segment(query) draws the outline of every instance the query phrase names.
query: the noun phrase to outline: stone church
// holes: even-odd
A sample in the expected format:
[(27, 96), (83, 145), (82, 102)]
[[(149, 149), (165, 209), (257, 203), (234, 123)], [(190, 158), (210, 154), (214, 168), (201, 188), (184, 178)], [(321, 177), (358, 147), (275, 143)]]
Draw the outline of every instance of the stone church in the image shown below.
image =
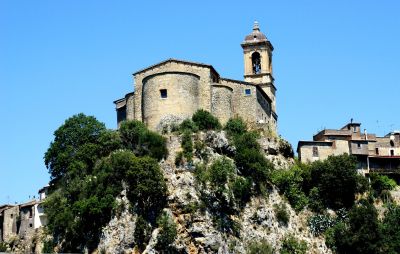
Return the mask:
[(145, 68), (134, 73), (134, 91), (126, 94), (124, 98), (114, 101), (116, 106), (118, 126), (122, 120), (139, 120), (143, 122), (152, 130), (161, 131), (165, 123), (179, 122), (190, 117), (199, 109), (207, 110), (217, 117), (222, 124), (226, 123), (229, 118), (240, 117), (246, 121), (251, 127), (260, 128), (267, 128), (276, 133), (277, 120), (275, 96), (276, 90), (272, 73), (272, 56), (273, 46), (267, 38), (260, 30), (259, 25), (255, 22), (251, 33), (247, 35), (241, 44), (244, 56), (244, 81), (222, 78), (212, 65), (175, 59), (169, 59)]

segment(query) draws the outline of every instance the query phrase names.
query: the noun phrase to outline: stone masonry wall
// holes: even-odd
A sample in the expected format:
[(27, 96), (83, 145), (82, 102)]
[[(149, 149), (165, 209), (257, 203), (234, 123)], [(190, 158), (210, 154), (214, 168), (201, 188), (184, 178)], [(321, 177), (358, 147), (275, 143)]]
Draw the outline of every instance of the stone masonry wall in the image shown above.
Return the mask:
[(212, 107), (212, 114), (218, 118), (222, 124), (224, 124), (230, 119), (228, 118), (232, 118), (232, 102), (233, 92), (232, 88), (224, 86), (214, 85), (213, 84), (212, 91), (212, 99), (211, 103)]
[[(183, 119), (186, 118), (190, 118), (199, 107), (199, 77), (189, 73), (161, 73), (148, 77), (143, 80), (143, 85), (142, 90), (143, 98), (142, 111), (144, 123), (151, 129), (155, 129), (158, 125), (162, 117), (166, 115), (172, 115)], [(167, 98), (161, 98), (160, 90), (164, 88), (167, 92)]]
[(181, 63), (179, 62), (168, 62), (164, 64), (150, 69), (135, 75), (135, 119), (143, 121), (142, 110), (143, 83), (143, 80), (150, 75), (167, 72), (179, 72), (197, 75), (200, 77), (198, 85), (199, 85), (198, 96), (199, 96), (198, 101), (199, 99), (198, 107), (211, 112), (211, 72), (209, 68), (202, 66)]

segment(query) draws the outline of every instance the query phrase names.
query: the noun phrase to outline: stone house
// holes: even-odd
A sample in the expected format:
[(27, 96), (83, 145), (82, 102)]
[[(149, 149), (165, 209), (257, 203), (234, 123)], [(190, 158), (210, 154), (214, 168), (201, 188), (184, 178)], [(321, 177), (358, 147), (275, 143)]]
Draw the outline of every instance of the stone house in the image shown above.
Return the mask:
[(374, 134), (367, 134), (366, 130), (361, 132), (360, 127), (361, 123), (353, 123), (352, 121), (339, 129), (325, 129), (314, 135), (312, 141), (299, 141), (297, 150), (299, 158), (301, 162), (312, 162), (318, 160), (323, 160), (332, 155), (350, 154), (356, 156), (358, 163), (358, 170), (363, 173), (378, 172), (391, 174), (396, 173), (400, 173), (400, 131), (391, 132), (383, 137), (378, 137)]
[(39, 190), (39, 200), (34, 199), (28, 202), (20, 204), (12, 205), (8, 205), (8, 204), (0, 206), (0, 242), (7, 242), (14, 238), (25, 239), (32, 237), (35, 232), (35, 230), (45, 225), (47, 221), (46, 215), (44, 213), (42, 205), (44, 199), (47, 192), (48, 186), (47, 186)]
[(126, 94), (124, 98), (114, 101), (116, 106), (118, 127), (123, 120), (138, 120), (144, 122), (151, 130), (162, 131), (165, 123), (180, 122), (184, 119), (189, 118), (199, 109), (207, 110), (219, 119), (222, 124), (226, 123), (229, 118), (236, 117), (241, 117), (252, 126), (268, 128), (276, 133), (277, 120), (275, 96), (276, 90), (272, 73), (272, 56), (273, 46), (261, 31), (256, 21), (251, 34), (247, 35), (241, 45), (243, 49), (244, 59), (244, 81), (224, 78), (210, 65), (206, 64), (174, 59), (169, 59), (145, 68), (134, 73), (134, 92)]

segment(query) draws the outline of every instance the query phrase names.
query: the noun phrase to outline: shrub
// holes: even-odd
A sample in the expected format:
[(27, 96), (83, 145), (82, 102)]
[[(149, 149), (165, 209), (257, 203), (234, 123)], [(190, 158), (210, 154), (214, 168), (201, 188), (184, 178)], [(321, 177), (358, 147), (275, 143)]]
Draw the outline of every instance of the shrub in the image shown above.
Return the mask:
[(382, 197), (382, 194), (386, 192), (384, 191), (389, 191), (393, 189), (397, 186), (395, 181), (385, 175), (380, 175), (376, 173), (372, 173), (371, 175), (370, 173), (371, 186), (374, 191), (375, 196), (380, 197)]
[(193, 133), (194, 133), (198, 131), (199, 129), (199, 127), (190, 119), (185, 119), (179, 126), (180, 133), (181, 132), (189, 131)]
[(307, 249), (307, 245), (305, 241), (298, 241), (293, 235), (289, 234), (284, 239), (281, 247), (280, 254), (306, 254)]
[(166, 214), (162, 214), (158, 221), (159, 228), (160, 226), (160, 231), (157, 237), (157, 243), (155, 247), (158, 250), (163, 251), (167, 251), (171, 249), (172, 249), (170, 245), (173, 243), (177, 236), (177, 228), (175, 222)]
[(122, 122), (119, 131), (123, 146), (128, 149), (134, 152), (135, 155), (140, 156), (148, 155), (159, 160), (164, 159), (168, 155), (168, 151), (166, 145), (166, 139), (157, 133), (148, 130), (146, 126), (140, 121), (135, 120), (133, 121), (126, 121)]
[(181, 165), (183, 165), (184, 161), (183, 159), (184, 157), (183, 151), (179, 151), (176, 155), (175, 160), (175, 164), (177, 167)]
[(208, 162), (208, 159), (209, 153), (207, 152), (205, 143), (199, 140), (196, 140), (194, 144), (195, 153), (197, 157), (198, 157), (206, 163)]
[(193, 122), (198, 126), (200, 130), (206, 130), (219, 129), (222, 127), (221, 126), (217, 118), (215, 117), (209, 112), (202, 109), (200, 109), (196, 111), (192, 117)]
[(290, 219), (290, 216), (287, 210), (286, 204), (282, 203), (279, 205), (275, 204), (274, 206), (274, 210), (276, 218), (280, 224), (285, 225), (285, 227), (288, 223)]
[(259, 241), (257, 241), (251, 242), (247, 247), (247, 254), (274, 254), (274, 251), (270, 244), (269, 244), (267, 240), (263, 239)]
[(138, 216), (136, 223), (134, 234), (134, 238), (136, 245), (140, 248), (138, 249), (143, 250), (150, 238), (151, 231), (151, 227), (149, 223), (141, 216)]
[(191, 162), (192, 161), (193, 153), (193, 145), (191, 133), (190, 131), (186, 130), (183, 134), (181, 144), (183, 150), (183, 154), (187, 162)]
[(212, 186), (216, 187), (217, 188), (222, 188), (234, 174), (235, 170), (234, 163), (233, 165), (232, 161), (225, 157), (223, 157), (213, 162), (209, 169), (209, 180)]
[(240, 135), (244, 134), (247, 130), (247, 128), (246, 123), (242, 120), (244, 119), (238, 117), (238, 118), (230, 118), (226, 124), (224, 129), (227, 131), (228, 135)]
[(323, 203), (319, 194), (319, 191), (317, 187), (315, 187), (311, 189), (309, 195), (309, 208), (315, 212), (322, 212), (325, 208)]
[(239, 206), (243, 207), (250, 199), (251, 195), (251, 184), (252, 186), (251, 180), (243, 177), (237, 177), (230, 187), (232, 191), (236, 201), (239, 205)]
[[(0, 242), (0, 252), (6, 252), (8, 247), (6, 243), (4, 242)], [(49, 251), (48, 253), (50, 253)]]

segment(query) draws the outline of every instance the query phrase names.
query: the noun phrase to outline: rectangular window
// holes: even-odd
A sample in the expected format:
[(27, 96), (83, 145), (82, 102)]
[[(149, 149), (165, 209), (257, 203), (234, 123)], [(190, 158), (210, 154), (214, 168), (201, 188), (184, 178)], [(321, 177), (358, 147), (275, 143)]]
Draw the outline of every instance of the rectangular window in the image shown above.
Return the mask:
[(245, 89), (245, 95), (251, 95), (251, 89)]
[(160, 89), (160, 97), (164, 99), (167, 98), (167, 89)]
[(357, 143), (357, 148), (360, 149), (361, 149), (361, 144), (359, 143)]
[(390, 150), (390, 155), (393, 156), (394, 156), (394, 150)]
[(353, 126), (353, 132), (357, 132), (357, 127), (355, 126)]
[(318, 157), (319, 156), (318, 151), (318, 147), (314, 146), (313, 149), (313, 157)]
[(376, 155), (379, 155), (379, 148), (375, 148)]

